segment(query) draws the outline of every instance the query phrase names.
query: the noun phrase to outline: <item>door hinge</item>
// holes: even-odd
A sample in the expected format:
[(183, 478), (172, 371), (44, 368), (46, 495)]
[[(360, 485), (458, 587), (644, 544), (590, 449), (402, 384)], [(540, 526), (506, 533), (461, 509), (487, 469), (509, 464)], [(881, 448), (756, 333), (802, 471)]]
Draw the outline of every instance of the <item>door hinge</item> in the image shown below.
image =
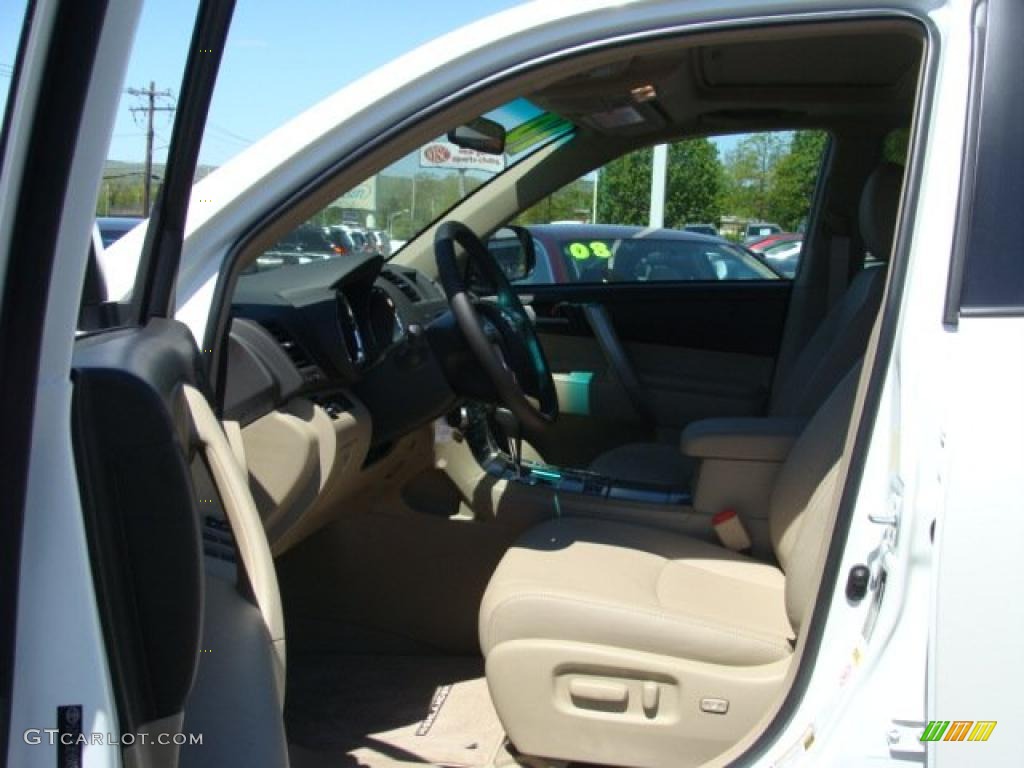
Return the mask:
[(882, 538), (876, 551), (873, 560), (871, 589), (875, 588), (883, 570), (887, 570), (889, 559), (896, 549), (903, 512), (904, 485), (899, 475), (892, 475), (884, 511), (869, 513), (869, 520), (873, 523), (884, 527)]
[(884, 511), (869, 514), (869, 521), (884, 527), (881, 539), (877, 547), (868, 558), (870, 573), (868, 589), (873, 593), (863, 628), (863, 635), (866, 640), (873, 632), (880, 608), (885, 589), (886, 578), (891, 567), (891, 559), (895, 554), (903, 508), (903, 496), (904, 486), (900, 477), (894, 474), (891, 478)]
[(894, 528), (898, 527), (899, 522), (902, 511), (904, 485), (899, 475), (893, 475), (890, 480), (890, 485), (884, 512), (877, 512), (869, 513), (869, 521), (881, 525), (890, 526)]

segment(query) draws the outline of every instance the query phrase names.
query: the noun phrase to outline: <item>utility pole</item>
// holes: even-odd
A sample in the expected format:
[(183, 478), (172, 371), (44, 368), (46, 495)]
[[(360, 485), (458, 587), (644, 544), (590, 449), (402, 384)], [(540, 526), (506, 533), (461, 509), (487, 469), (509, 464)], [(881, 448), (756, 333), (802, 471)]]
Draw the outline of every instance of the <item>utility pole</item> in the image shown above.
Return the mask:
[(664, 144), (654, 146), (652, 165), (652, 178), (650, 204), (649, 224), (650, 228), (662, 228), (664, 224), (664, 216), (668, 151), (668, 147)]
[(144, 180), (143, 216), (148, 218), (150, 211), (152, 170), (152, 162), (154, 131), (154, 122), (153, 118), (155, 112), (173, 112), (176, 108), (172, 106), (157, 106), (156, 102), (157, 98), (171, 98), (171, 90), (156, 91), (155, 84), (152, 80), (147, 89), (128, 88), (125, 93), (138, 97), (143, 97), (147, 100), (145, 106), (129, 108), (132, 113), (147, 112), (146, 148)]

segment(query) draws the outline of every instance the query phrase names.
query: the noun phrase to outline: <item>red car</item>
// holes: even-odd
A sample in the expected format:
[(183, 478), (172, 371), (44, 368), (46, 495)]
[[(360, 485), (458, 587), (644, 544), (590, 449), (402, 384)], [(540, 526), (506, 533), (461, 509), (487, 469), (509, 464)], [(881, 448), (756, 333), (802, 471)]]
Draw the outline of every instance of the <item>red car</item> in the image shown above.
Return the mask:
[(777, 233), (760, 238), (747, 244), (746, 247), (751, 250), (759, 252), (763, 251), (767, 248), (776, 245), (787, 242), (802, 240), (803, 235), (798, 233)]

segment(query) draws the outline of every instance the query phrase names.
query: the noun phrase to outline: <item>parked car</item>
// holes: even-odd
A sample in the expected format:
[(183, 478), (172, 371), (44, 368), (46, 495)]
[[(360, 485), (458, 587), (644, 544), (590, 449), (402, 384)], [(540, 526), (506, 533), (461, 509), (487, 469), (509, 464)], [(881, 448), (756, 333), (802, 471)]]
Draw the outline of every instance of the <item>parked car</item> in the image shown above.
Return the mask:
[(102, 240), (104, 247), (108, 247), (118, 240), (128, 232), (135, 228), (143, 220), (141, 217), (127, 216), (120, 217), (98, 217), (96, 221)]
[(384, 258), (389, 258), (392, 252), (390, 239), (386, 231), (373, 229), (367, 231), (374, 244), (376, 252)]
[(744, 231), (744, 243), (754, 242), (767, 236), (783, 232), (782, 227), (777, 224), (768, 222), (749, 222)]
[(247, 272), (262, 272), (288, 265), (305, 264), (332, 259), (344, 254), (344, 250), (329, 239), (321, 227), (307, 223), (291, 231), (264, 253), (248, 268)]
[(795, 277), (802, 249), (803, 234), (781, 232), (762, 237), (745, 245), (746, 248), (755, 253), (766, 263), (781, 274), (789, 278)]
[(804, 248), (803, 237), (793, 240), (786, 240), (772, 245), (759, 252), (762, 259), (771, 267), (788, 278), (796, 278), (797, 270), (800, 266), (800, 255)]
[(780, 277), (751, 254), (724, 239), (681, 230), (605, 224), (548, 224), (527, 226), (537, 245), (537, 269), (524, 282), (631, 282), (749, 280), (774, 280)]
[(748, 249), (759, 252), (771, 247), (779, 243), (790, 242), (796, 240), (802, 240), (803, 235), (799, 233), (785, 233), (783, 232), (764, 236), (744, 244)]
[(719, 236), (719, 231), (715, 225), (708, 223), (694, 223), (690, 224), (686, 224), (683, 228), (684, 231), (692, 232), (715, 237)]
[(346, 228), (335, 225), (324, 227), (323, 230), (324, 234), (332, 245), (335, 251), (341, 255), (349, 254), (357, 251), (355, 243)]
[(376, 251), (376, 245), (372, 238), (365, 229), (353, 224), (339, 224), (335, 228), (345, 233), (351, 241), (355, 252), (360, 253), (372, 253)]
[(338, 250), (325, 235), (320, 227), (310, 224), (303, 224), (290, 232), (273, 246), (272, 250), (276, 252), (289, 252), (327, 258), (339, 254)]

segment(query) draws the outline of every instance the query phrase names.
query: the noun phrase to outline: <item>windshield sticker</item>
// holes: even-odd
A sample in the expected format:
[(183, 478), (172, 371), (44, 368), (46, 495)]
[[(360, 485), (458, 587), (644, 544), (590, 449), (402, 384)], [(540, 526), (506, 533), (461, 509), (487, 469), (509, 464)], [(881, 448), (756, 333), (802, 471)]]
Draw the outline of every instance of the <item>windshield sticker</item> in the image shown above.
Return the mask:
[(572, 131), (575, 127), (572, 123), (557, 115), (545, 112), (508, 131), (506, 135), (506, 154), (511, 155), (516, 155), (539, 144)]
[(601, 259), (610, 259), (613, 253), (607, 242), (601, 241), (591, 241), (587, 243), (583, 242), (574, 242), (570, 243), (565, 246), (569, 254), (575, 259), (581, 261), (594, 257)]

